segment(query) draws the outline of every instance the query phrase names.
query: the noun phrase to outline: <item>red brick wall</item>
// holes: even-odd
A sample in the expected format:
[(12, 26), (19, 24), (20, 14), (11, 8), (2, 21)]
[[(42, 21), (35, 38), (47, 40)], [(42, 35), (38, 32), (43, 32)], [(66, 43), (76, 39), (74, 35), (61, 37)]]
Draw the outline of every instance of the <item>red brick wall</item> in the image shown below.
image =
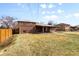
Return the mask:
[(35, 26), (35, 23), (31, 23), (25, 22), (27, 23), (23, 22), (25, 23), (20, 22), (22, 23), (18, 23), (19, 31), (19, 33), (27, 33), (32, 32)]

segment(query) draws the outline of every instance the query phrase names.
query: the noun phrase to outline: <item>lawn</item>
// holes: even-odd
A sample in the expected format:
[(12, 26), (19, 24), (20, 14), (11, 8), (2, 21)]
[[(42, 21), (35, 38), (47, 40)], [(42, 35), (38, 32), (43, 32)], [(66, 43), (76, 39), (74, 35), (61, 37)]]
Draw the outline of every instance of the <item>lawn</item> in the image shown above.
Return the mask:
[(79, 36), (78, 32), (61, 32), (57, 33), (58, 32), (54, 33), (50, 33), (38, 34), (16, 34), (12, 37), (13, 41), (12, 43), (0, 51), (0, 55), (4, 55), (19, 56), (79, 56)]

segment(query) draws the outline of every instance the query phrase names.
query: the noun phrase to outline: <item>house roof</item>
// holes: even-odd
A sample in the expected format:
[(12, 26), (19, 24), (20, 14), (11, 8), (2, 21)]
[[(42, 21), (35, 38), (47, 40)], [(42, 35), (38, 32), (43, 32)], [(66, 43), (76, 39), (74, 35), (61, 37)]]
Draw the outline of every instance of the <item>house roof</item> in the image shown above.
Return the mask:
[(38, 22), (26, 21), (17, 21), (19, 24), (20, 22), (27, 23), (35, 23), (37, 27), (38, 26), (41, 26), (52, 27), (52, 25), (42, 24), (36, 23)]
[(29, 23), (35, 23), (37, 22), (27, 21), (16, 21), (18, 22)]
[(42, 24), (36, 24), (36, 26), (41, 26), (50, 27), (54, 27), (52, 25)]
[(57, 26), (55, 27), (66, 26), (70, 26), (70, 24), (61, 23), (54, 26)]
[(38, 22), (28, 21), (16, 21), (20, 23), (20, 22), (27, 23), (33, 23), (37, 25), (35, 26), (40, 26), (51, 27), (55, 27), (66, 26), (72, 26), (69, 24), (61, 23), (54, 26), (52, 25), (42, 24), (36, 23)]
[(79, 29), (79, 25), (78, 25), (76, 26), (74, 27), (78, 27)]

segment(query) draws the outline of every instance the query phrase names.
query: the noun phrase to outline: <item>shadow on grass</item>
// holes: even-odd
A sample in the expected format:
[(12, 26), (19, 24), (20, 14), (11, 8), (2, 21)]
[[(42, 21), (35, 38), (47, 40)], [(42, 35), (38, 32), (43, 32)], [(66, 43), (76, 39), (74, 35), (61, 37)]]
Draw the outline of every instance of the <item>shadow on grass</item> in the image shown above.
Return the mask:
[(1, 50), (9, 46), (14, 44), (14, 41), (17, 39), (14, 39), (18, 36), (17, 35), (13, 35), (13, 36), (9, 38), (5, 41), (2, 43), (0, 43), (0, 50)]

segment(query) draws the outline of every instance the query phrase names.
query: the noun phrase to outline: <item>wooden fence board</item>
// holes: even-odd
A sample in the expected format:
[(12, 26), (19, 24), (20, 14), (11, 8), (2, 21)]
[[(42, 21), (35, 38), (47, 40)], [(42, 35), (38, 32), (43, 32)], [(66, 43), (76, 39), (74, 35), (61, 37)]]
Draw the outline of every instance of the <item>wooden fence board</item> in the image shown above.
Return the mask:
[(9, 29), (9, 33), (8, 31), (9, 35), (10, 38), (12, 35), (12, 29)]
[(9, 36), (9, 29), (5, 29), (5, 33), (6, 35), (5, 36), (7, 40)]
[(10, 37), (12, 36), (12, 29), (0, 29), (0, 43), (2, 43)]
[(0, 30), (1, 32), (1, 42), (4, 42), (5, 38), (5, 30), (0, 29), (2, 30)]

